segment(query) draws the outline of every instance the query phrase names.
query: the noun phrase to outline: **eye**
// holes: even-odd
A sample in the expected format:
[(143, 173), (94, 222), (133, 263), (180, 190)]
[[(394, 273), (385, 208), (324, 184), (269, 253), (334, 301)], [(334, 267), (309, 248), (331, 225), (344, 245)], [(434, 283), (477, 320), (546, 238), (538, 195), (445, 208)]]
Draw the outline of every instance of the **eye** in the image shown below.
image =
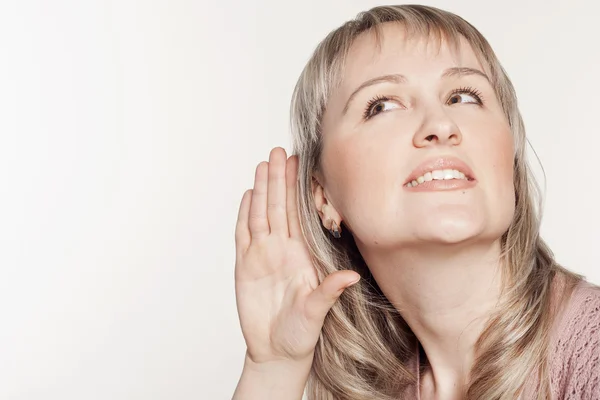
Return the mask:
[(481, 92), (473, 88), (466, 87), (453, 90), (448, 101), (448, 104), (453, 104), (462, 103), (482, 105), (483, 103)]
[(375, 116), (380, 113), (388, 111), (395, 108), (399, 107), (399, 105), (393, 101), (390, 97), (386, 96), (377, 96), (369, 101), (363, 114), (363, 119), (367, 120)]

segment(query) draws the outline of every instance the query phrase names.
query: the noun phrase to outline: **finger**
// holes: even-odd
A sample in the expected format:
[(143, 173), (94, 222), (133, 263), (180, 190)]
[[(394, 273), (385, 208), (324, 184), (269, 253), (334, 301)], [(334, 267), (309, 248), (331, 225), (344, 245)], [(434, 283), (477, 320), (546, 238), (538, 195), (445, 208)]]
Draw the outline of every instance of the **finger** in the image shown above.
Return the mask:
[(360, 275), (353, 271), (346, 270), (335, 272), (327, 276), (319, 286), (307, 297), (306, 304), (306, 314), (307, 318), (320, 322), (324, 321), (327, 314), (346, 288), (356, 283), (360, 280)]
[(252, 189), (249, 189), (243, 194), (239, 209), (235, 232), (236, 251), (241, 252), (245, 252), (248, 247), (250, 243), (250, 232), (248, 224), (252, 193)]
[(302, 236), (298, 213), (297, 196), (297, 187), (298, 165), (298, 156), (292, 156), (287, 160), (286, 171), (286, 185), (287, 219), (290, 236), (298, 238)]
[(256, 170), (254, 186), (252, 193), (248, 222), (251, 235), (251, 239), (257, 238), (269, 234), (269, 226), (267, 218), (267, 209), (268, 163), (263, 161), (257, 166)]
[(268, 221), (271, 233), (275, 233), (289, 236), (286, 211), (286, 166), (287, 154), (283, 148), (274, 148), (271, 152), (269, 157), (267, 209)]

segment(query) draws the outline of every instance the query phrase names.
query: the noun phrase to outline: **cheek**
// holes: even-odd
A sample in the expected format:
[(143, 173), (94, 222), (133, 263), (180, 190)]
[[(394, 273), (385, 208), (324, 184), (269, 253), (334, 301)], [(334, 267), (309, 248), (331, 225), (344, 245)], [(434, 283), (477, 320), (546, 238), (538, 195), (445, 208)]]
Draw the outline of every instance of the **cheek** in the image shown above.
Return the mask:
[(488, 163), (490, 169), (488, 173), (490, 177), (490, 182), (493, 186), (490, 191), (492, 205), (499, 220), (500, 225), (508, 227), (513, 218), (515, 207), (514, 174), (514, 143), (512, 133), (509, 131), (498, 135), (497, 140), (490, 141), (487, 151), (481, 153), (489, 155)]
[(397, 165), (399, 158), (393, 146), (377, 140), (360, 140), (354, 136), (353, 140), (346, 140), (338, 139), (324, 145), (322, 156), (323, 167), (327, 184), (327, 194), (338, 211), (348, 224), (352, 225), (355, 219), (367, 215), (371, 218), (378, 213), (363, 212), (365, 210), (376, 210), (382, 206), (382, 201), (391, 196), (394, 189), (401, 181), (400, 173), (392, 173), (401, 170)]
[[(377, 185), (376, 181), (378, 177), (374, 175), (373, 155), (378, 151), (371, 146), (360, 143), (348, 141), (348, 142), (337, 141), (336, 143), (331, 143), (323, 149), (323, 166), (327, 183), (327, 187), (332, 200), (337, 207), (342, 207), (350, 199), (360, 195), (360, 191), (366, 191)], [(370, 177), (375, 179), (368, 179)]]
[(475, 167), (482, 170), (483, 175), (482, 178), (489, 181), (491, 191), (494, 191), (508, 185), (512, 191), (513, 179), (514, 141), (512, 133), (508, 125), (501, 116), (495, 116), (492, 118), (488, 117), (477, 121), (473, 126), (468, 126), (468, 137), (465, 142), (467, 153), (473, 159)]
[(511, 191), (514, 191), (513, 181), (514, 171), (514, 142), (511, 132), (505, 132), (500, 134), (499, 133), (497, 140), (490, 141), (489, 145), (491, 148), (486, 153), (491, 156), (490, 159), (491, 160), (492, 172), (495, 176), (495, 180), (501, 187), (505, 187)]

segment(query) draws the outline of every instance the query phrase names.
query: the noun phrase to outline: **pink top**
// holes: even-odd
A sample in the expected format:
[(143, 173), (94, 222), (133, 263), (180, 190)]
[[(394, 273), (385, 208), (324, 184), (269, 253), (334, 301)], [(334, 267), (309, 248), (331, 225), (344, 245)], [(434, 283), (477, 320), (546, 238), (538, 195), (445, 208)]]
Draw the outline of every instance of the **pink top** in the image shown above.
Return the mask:
[[(582, 281), (574, 290), (564, 309), (557, 319), (551, 337), (551, 346), (550, 365), (552, 400), (600, 400), (600, 289)], [(538, 375), (534, 374), (526, 383), (520, 399), (527, 400), (535, 398)], [(419, 399), (417, 386), (408, 391), (406, 398)], [(414, 366), (418, 372), (418, 359)]]

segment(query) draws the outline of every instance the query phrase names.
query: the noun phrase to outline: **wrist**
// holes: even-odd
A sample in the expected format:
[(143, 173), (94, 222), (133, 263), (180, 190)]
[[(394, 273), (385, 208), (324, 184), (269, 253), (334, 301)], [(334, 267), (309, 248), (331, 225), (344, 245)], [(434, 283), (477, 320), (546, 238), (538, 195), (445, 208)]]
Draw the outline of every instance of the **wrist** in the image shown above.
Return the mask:
[(289, 360), (280, 360), (257, 363), (252, 360), (247, 353), (241, 377), (233, 400), (301, 400), (304, 392), (312, 364), (312, 358), (297, 361)]
[(305, 371), (308, 373), (312, 365), (313, 358), (313, 354), (303, 359), (294, 360), (288, 359), (273, 360), (261, 362), (254, 361), (250, 355), (246, 352), (244, 363), (244, 370), (248, 370), (254, 373), (266, 373), (271, 374), (278, 371), (299, 372)]

